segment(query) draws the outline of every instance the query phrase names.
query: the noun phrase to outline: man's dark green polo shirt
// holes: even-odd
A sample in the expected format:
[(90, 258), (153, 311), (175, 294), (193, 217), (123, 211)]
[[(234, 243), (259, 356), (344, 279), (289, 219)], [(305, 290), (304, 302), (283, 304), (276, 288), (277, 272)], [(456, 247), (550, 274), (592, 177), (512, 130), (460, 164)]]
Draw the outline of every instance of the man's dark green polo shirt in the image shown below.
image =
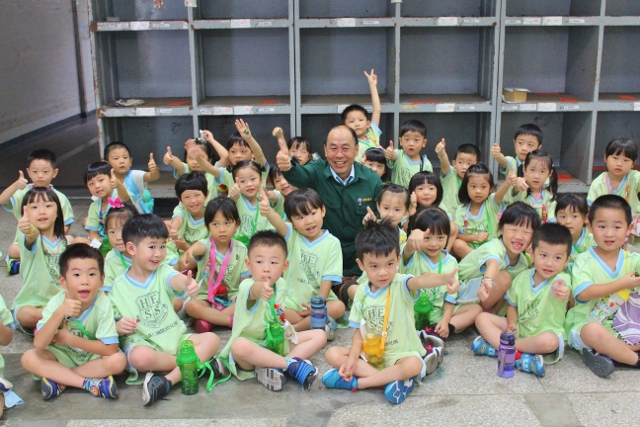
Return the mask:
[(361, 272), (356, 263), (356, 254), (354, 241), (359, 231), (363, 228), (362, 221), (367, 212), (367, 206), (377, 213), (376, 202), (382, 187), (382, 182), (375, 172), (358, 162), (354, 162), (354, 180), (345, 185), (336, 181), (326, 160), (317, 160), (302, 166), (294, 162), (290, 171), (282, 172), (285, 179), (292, 185), (299, 188), (312, 188), (319, 194), (325, 204), (326, 210), (323, 227), (327, 229), (340, 240), (343, 254), (343, 276), (359, 276)]

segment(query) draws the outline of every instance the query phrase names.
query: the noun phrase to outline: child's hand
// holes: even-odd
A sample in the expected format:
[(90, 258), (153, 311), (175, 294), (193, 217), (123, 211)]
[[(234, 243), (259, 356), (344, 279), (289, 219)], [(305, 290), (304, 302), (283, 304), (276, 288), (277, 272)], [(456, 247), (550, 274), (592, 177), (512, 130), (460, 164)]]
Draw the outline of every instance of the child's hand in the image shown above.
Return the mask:
[(264, 217), (267, 217), (271, 209), (271, 208), (268, 196), (265, 188), (262, 188), (262, 191), (260, 195), (259, 208), (260, 215)]
[(261, 296), (265, 301), (269, 301), (272, 297), (274, 294), (274, 290), (269, 279), (265, 274), (262, 278), (263, 284), (261, 292)]
[(243, 119), (238, 119), (235, 121), (235, 125), (242, 138), (246, 141), (251, 139), (251, 132), (248, 123), (245, 123)]
[(182, 257), (180, 258), (180, 262), (185, 266), (189, 264), (194, 258), (193, 252), (192, 251), (190, 247), (189, 249), (184, 252)]
[(276, 163), (278, 167), (281, 171), (289, 171), (291, 168), (291, 158), (289, 155), (288, 147), (283, 139), (278, 138), (279, 151), (276, 156)]
[(445, 153), (446, 155), (446, 148), (445, 150), (446, 144), (446, 142), (444, 138), (442, 138), (440, 142), (436, 145), (435, 149), (436, 155), (437, 153), (438, 158), (441, 158)]
[(364, 224), (369, 221), (374, 221), (377, 219), (375, 214), (368, 205), (367, 208), (367, 213), (363, 219), (363, 224)]
[(53, 337), (53, 342), (57, 344), (68, 344), (68, 338), (72, 335), (67, 328), (67, 322), (66, 318), (65, 318), (56, 332)]
[(408, 238), (407, 243), (411, 249), (415, 252), (421, 251), (422, 245), (424, 240), (426, 236), (430, 234), (430, 230), (423, 231), (418, 229), (414, 229)]
[(172, 152), (170, 147), (168, 145), (167, 147), (167, 152), (164, 156), (163, 158), (163, 162), (165, 165), (169, 165), (171, 162), (173, 158)]
[(487, 232), (482, 232), (477, 234), (476, 234), (473, 240), (476, 242), (480, 243), (485, 241), (489, 237), (489, 233)]
[(357, 359), (355, 359), (355, 360), (350, 357), (348, 357), (347, 361), (340, 367), (339, 372), (340, 376), (346, 380), (351, 381), (357, 365)]
[(272, 132), (272, 135), (278, 139), (282, 139), (282, 140), (286, 139), (284, 137), (283, 129), (280, 127), (275, 127)]
[(23, 215), (18, 222), (18, 227), (21, 232), (25, 235), (30, 235), (34, 226), (31, 224), (27, 215), (27, 211), (28, 207), (24, 205), (23, 210)]
[(192, 274), (193, 274), (191, 269), (187, 273), (187, 277), (186, 290), (191, 299), (195, 300), (199, 292), (199, 286), (195, 279), (193, 279)]
[(310, 311), (311, 309), (310, 305), (305, 303), (301, 303), (301, 307), (302, 306), (306, 309), (302, 310), (297, 310), (296, 312), (299, 316), (303, 317), (307, 317), (310, 315)]
[(437, 323), (434, 329), (434, 330), (440, 337), (444, 339), (448, 338), (449, 334), (449, 326), (448, 322), (445, 322), (442, 318), (441, 321)]
[(190, 247), (186, 240), (182, 238), (176, 238), (178, 239), (174, 239), (173, 242), (175, 245), (177, 249), (184, 251), (188, 250)]
[(495, 143), (494, 144), (492, 147), (490, 152), (491, 156), (491, 157), (496, 158), (500, 156), (501, 154), (501, 149), (499, 144)]
[(114, 169), (112, 168), (110, 172), (110, 186), (112, 190), (116, 188), (118, 183), (117, 179), (115, 175)]
[(396, 154), (394, 150), (394, 142), (390, 140), (389, 145), (385, 150), (384, 154), (386, 159), (393, 160), (394, 160), (397, 158)]
[(133, 318), (129, 317), (125, 317), (123, 316), (120, 320), (116, 322), (116, 328), (119, 335), (125, 335), (131, 333), (137, 329), (137, 320)]
[(414, 212), (415, 213), (417, 209), (417, 196), (415, 192), (415, 191), (411, 193), (410, 200), (410, 211)]
[(169, 228), (168, 232), (169, 234), (169, 238), (174, 241), (178, 239), (178, 231), (175, 227), (174, 229), (173, 225)]
[(194, 139), (189, 139), (185, 141), (184, 148), (186, 152), (188, 152), (192, 149), (197, 146)]
[(570, 292), (564, 280), (558, 279), (552, 283), (551, 287), (552, 293), (557, 300), (564, 302), (569, 296)]
[(68, 290), (64, 288), (65, 298), (60, 307), (61, 313), (65, 317), (78, 317), (81, 313), (81, 305), (80, 301), (76, 300), (70, 298)]
[(153, 174), (157, 171), (157, 166), (155, 162), (153, 157), (153, 153), (150, 153), (150, 156), (148, 164), (148, 168), (150, 173)]
[(15, 182), (15, 184), (19, 190), (22, 190), (26, 188), (28, 184), (28, 182), (23, 173), (22, 170), (19, 170), (19, 177)]
[(483, 302), (487, 300), (489, 298), (490, 292), (493, 286), (491, 281), (488, 279), (484, 279), (481, 284), (481, 286), (479, 290), (478, 291), (477, 295), (480, 301)]
[(366, 71), (364, 71), (364, 73), (367, 78), (368, 82), (370, 86), (376, 86), (377, 88), (377, 81), (378, 83), (377, 76), (374, 72), (374, 69), (371, 69), (370, 75), (369, 73), (368, 75)]
[(516, 182), (514, 186), (518, 192), (523, 192), (528, 190), (530, 188), (523, 177), (518, 177), (517, 179), (516, 177)]
[(633, 271), (622, 277), (624, 278), (622, 278), (624, 289), (633, 289), (639, 286), (640, 286), (640, 277), (636, 277), (637, 272)]
[(215, 139), (212, 133), (208, 130), (203, 130), (203, 136), (207, 141), (211, 143), (211, 142), (215, 141)]
[(445, 274), (446, 286), (448, 295), (449, 294), (453, 294), (459, 291), (459, 283), (457, 277), (456, 277), (458, 270), (456, 267), (455, 269), (450, 272)]
[(507, 175), (507, 180), (510, 186), (515, 187), (517, 184), (517, 177), (513, 172), (509, 172), (508, 177)]
[(505, 332), (512, 332), (517, 338), (517, 328), (515, 324), (509, 323), (511, 324), (508, 324), (506, 329)]
[(239, 199), (240, 195), (240, 191), (239, 187), (237, 183), (235, 183), (231, 188), (229, 191), (228, 196), (230, 198), (235, 201), (236, 201)]

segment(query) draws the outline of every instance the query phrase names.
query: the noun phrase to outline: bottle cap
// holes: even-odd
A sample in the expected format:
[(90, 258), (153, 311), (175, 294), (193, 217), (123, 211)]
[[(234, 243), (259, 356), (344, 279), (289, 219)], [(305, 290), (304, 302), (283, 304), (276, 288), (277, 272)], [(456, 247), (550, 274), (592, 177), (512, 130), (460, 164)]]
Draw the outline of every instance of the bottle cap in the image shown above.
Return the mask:
[(178, 356), (177, 361), (178, 364), (182, 364), (199, 363), (199, 360), (194, 347), (193, 342), (187, 339), (181, 342)]
[(323, 295), (318, 295), (311, 298), (311, 306), (316, 308), (320, 308), (326, 305), (326, 300)]
[(500, 336), (500, 341), (501, 345), (515, 346), (515, 335), (511, 332), (502, 332)]

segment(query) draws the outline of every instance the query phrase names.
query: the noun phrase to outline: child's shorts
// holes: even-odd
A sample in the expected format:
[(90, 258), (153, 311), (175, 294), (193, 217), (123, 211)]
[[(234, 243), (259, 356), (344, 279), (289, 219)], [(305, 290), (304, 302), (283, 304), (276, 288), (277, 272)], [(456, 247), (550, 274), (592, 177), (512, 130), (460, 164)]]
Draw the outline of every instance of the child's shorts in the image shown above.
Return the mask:
[(477, 294), (482, 284), (482, 277), (481, 277), (471, 279), (465, 283), (460, 283), (460, 286), (456, 300), (456, 303), (460, 305), (469, 304), (476, 304), (480, 302)]
[[(16, 306), (12, 311), (13, 321), (14, 319), (14, 325), (16, 329), (20, 330), (28, 335), (29, 335), (33, 336), (35, 331), (31, 328), (24, 326), (20, 324), (17, 318), (17, 313), (21, 307)], [(42, 306), (35, 306), (35, 308), (45, 308)]]
[(45, 348), (52, 353), (56, 357), (57, 361), (66, 367), (71, 369), (82, 365), (92, 360), (98, 359), (103, 356), (100, 355), (89, 353), (83, 350), (69, 347), (65, 349), (54, 345), (50, 345)]
[(181, 342), (189, 338), (195, 334), (188, 333), (181, 335), (181, 336), (175, 348), (175, 351), (169, 352), (166, 351), (156, 344), (141, 337), (137, 337), (126, 341), (123, 348), (127, 361), (127, 366), (126, 370), (129, 372), (129, 376), (125, 383), (132, 385), (140, 384), (144, 381), (139, 376), (137, 369), (131, 364), (130, 355), (133, 349), (139, 346), (147, 346), (159, 352), (166, 352), (174, 356), (177, 355)]

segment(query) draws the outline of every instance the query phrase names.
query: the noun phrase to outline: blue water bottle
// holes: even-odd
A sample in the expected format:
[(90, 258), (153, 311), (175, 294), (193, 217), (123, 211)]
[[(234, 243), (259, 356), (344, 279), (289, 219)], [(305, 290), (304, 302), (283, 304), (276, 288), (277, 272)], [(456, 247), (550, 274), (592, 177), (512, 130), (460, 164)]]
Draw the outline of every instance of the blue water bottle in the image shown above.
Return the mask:
[(498, 376), (505, 378), (510, 378), (514, 376), (515, 356), (516, 351), (515, 346), (515, 335), (511, 332), (502, 332), (500, 338), (500, 344), (498, 352), (498, 368), (497, 372)]
[(324, 330), (327, 323), (327, 316), (326, 299), (322, 295), (318, 295), (311, 298), (310, 325), (310, 329), (320, 329)]

